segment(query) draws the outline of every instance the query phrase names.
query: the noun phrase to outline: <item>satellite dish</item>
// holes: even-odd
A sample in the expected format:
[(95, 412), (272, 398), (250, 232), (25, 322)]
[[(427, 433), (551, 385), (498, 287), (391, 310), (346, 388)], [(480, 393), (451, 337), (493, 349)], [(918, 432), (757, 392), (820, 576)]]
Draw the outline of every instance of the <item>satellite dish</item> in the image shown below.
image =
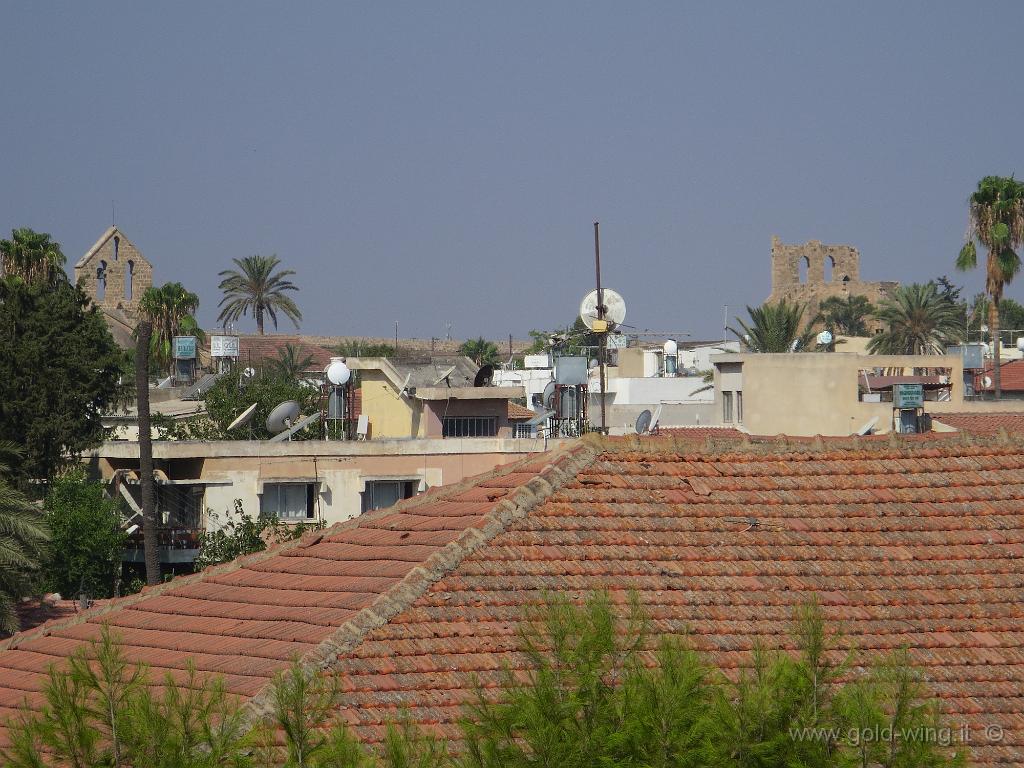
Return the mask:
[(290, 400), (283, 402), (278, 405), (271, 411), (266, 420), (266, 427), (269, 432), (276, 434), (282, 432), (296, 422), (300, 412), (300, 407), (298, 402)]
[(351, 379), (351, 372), (343, 358), (333, 358), (325, 370), (326, 377), (330, 383), (336, 386), (340, 386), (345, 384)]
[(291, 439), (291, 436), (319, 420), (321, 416), (321, 412), (317, 412), (306, 417), (294, 424), (289, 426), (286, 430), (280, 432), (270, 439), (270, 442), (280, 442)]
[(227, 428), (227, 431), (229, 431), (246, 424), (250, 421), (257, 407), (258, 403), (254, 403), (247, 408), (235, 419), (231, 423)]
[(817, 343), (822, 346), (826, 346), (832, 343), (833, 337), (830, 331), (826, 330), (822, 330), (817, 336)]
[[(454, 365), (449, 368), (442, 374), (433, 382), (433, 386), (438, 386), (443, 381), (447, 380), (456, 370), (457, 366)], [(450, 381), (448, 384), (450, 385)]]
[(542, 394), (542, 402), (545, 409), (554, 411), (554, 398), (556, 386), (554, 382), (549, 382), (545, 387)]
[(588, 369), (595, 369), (599, 366), (599, 362), (595, 357), (588, 362)]
[(256, 373), (255, 369), (251, 367), (247, 367), (242, 371), (244, 378), (253, 378)]
[(659, 403), (654, 410), (649, 429), (652, 432), (656, 432), (660, 418), (663, 408), (663, 404)]
[(646, 434), (650, 429), (653, 417), (650, 410), (644, 409), (639, 415), (635, 424), (635, 432), (638, 434)]
[(880, 419), (876, 416), (875, 416), (862, 426), (855, 434), (859, 436), (862, 436), (870, 434), (873, 432), (875, 426)]
[[(602, 289), (604, 305), (606, 309), (605, 318), (609, 324), (609, 330), (619, 325), (624, 321), (626, 313), (626, 306), (623, 297), (612, 289)], [(580, 307), (580, 316), (587, 328), (592, 330), (594, 326), (594, 321), (598, 319), (597, 298), (597, 291), (595, 290), (587, 294), (582, 301)]]
[(479, 369), (474, 379), (474, 387), (484, 387), (491, 386), (493, 381), (494, 369), (492, 365), (486, 364)]
[(409, 383), (412, 375), (411, 372), (405, 377), (404, 383), (399, 391), (400, 397), (409, 397), (411, 394), (409, 387)]
[(983, 379), (983, 384), (985, 388), (991, 388), (993, 384), (993, 379), (989, 376), (985, 375)]

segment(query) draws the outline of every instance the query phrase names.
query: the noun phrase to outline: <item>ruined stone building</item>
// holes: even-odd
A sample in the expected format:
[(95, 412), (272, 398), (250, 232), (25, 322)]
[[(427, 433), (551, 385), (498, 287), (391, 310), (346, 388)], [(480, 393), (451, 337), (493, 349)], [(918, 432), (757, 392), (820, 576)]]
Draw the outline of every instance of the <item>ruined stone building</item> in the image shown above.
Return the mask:
[(152, 266), (116, 226), (111, 226), (77, 262), (74, 269), (76, 282), (80, 285), (102, 311), (116, 341), (123, 347), (133, 347), (132, 333), (139, 319), (139, 302), (145, 290), (152, 286)]
[[(802, 244), (783, 244), (778, 236), (773, 236), (771, 252), (772, 268), (772, 291), (767, 301), (772, 303), (783, 299), (805, 305), (804, 318), (808, 322), (816, 316), (823, 300), (833, 296), (844, 298), (853, 295), (862, 295), (876, 305), (895, 290), (899, 283), (891, 281), (875, 282), (861, 282), (859, 271), (859, 250), (847, 245), (827, 245), (815, 240)], [(882, 327), (874, 321), (869, 319), (869, 327), (874, 333)]]

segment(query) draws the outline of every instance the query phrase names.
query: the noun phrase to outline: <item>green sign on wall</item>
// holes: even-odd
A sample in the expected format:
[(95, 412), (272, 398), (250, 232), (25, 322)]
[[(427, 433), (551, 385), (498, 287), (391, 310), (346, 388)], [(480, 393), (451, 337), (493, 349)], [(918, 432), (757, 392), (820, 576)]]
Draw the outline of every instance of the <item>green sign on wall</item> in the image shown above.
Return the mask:
[(194, 336), (175, 336), (173, 339), (173, 358), (181, 360), (196, 359), (197, 338)]
[(919, 384), (896, 384), (894, 387), (893, 408), (906, 409), (922, 407), (924, 402), (923, 391), (923, 385)]

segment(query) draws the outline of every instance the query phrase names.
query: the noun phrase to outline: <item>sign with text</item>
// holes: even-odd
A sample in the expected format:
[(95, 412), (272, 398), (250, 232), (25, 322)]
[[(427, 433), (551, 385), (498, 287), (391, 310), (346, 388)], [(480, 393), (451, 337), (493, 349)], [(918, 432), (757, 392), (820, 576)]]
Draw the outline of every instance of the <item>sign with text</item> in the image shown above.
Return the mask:
[(210, 337), (211, 343), (211, 355), (214, 357), (228, 357), (235, 358), (239, 357), (239, 336), (214, 335)]
[(908, 409), (922, 407), (924, 402), (923, 391), (923, 386), (920, 384), (896, 384), (894, 387), (893, 408)]
[(196, 359), (197, 341), (197, 337), (193, 336), (175, 336), (173, 339), (173, 358), (181, 360), (192, 359)]

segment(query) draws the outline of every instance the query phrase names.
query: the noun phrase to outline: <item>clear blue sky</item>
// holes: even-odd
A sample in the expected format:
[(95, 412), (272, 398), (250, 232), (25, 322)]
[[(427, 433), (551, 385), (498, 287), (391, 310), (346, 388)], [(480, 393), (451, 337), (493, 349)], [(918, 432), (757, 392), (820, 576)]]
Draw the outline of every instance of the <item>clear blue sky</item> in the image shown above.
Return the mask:
[[(629, 325), (710, 336), (720, 333), (723, 305), (757, 304), (769, 294), (769, 237), (854, 244), (861, 249), (863, 279), (921, 280), (952, 272), (966, 225), (966, 198), (983, 174), (1024, 174), (1024, 105), (1020, 58), (1024, 2), (438, 3), (3, 3), (0, 229), (27, 226), (52, 233), (72, 264), (109, 225), (114, 198), (118, 224), (155, 265), (157, 281), (179, 280), (201, 296), (200, 321), (214, 326), (218, 275), (234, 256), (275, 253), (296, 272), (305, 333), (390, 335), (397, 319), (403, 336), (473, 335), (505, 336), (569, 323), (592, 280), (592, 221), (601, 220), (605, 283), (626, 295)], [(971, 293), (982, 288), (981, 273), (961, 278)], [(1007, 294), (1021, 300), (1024, 277)]]

